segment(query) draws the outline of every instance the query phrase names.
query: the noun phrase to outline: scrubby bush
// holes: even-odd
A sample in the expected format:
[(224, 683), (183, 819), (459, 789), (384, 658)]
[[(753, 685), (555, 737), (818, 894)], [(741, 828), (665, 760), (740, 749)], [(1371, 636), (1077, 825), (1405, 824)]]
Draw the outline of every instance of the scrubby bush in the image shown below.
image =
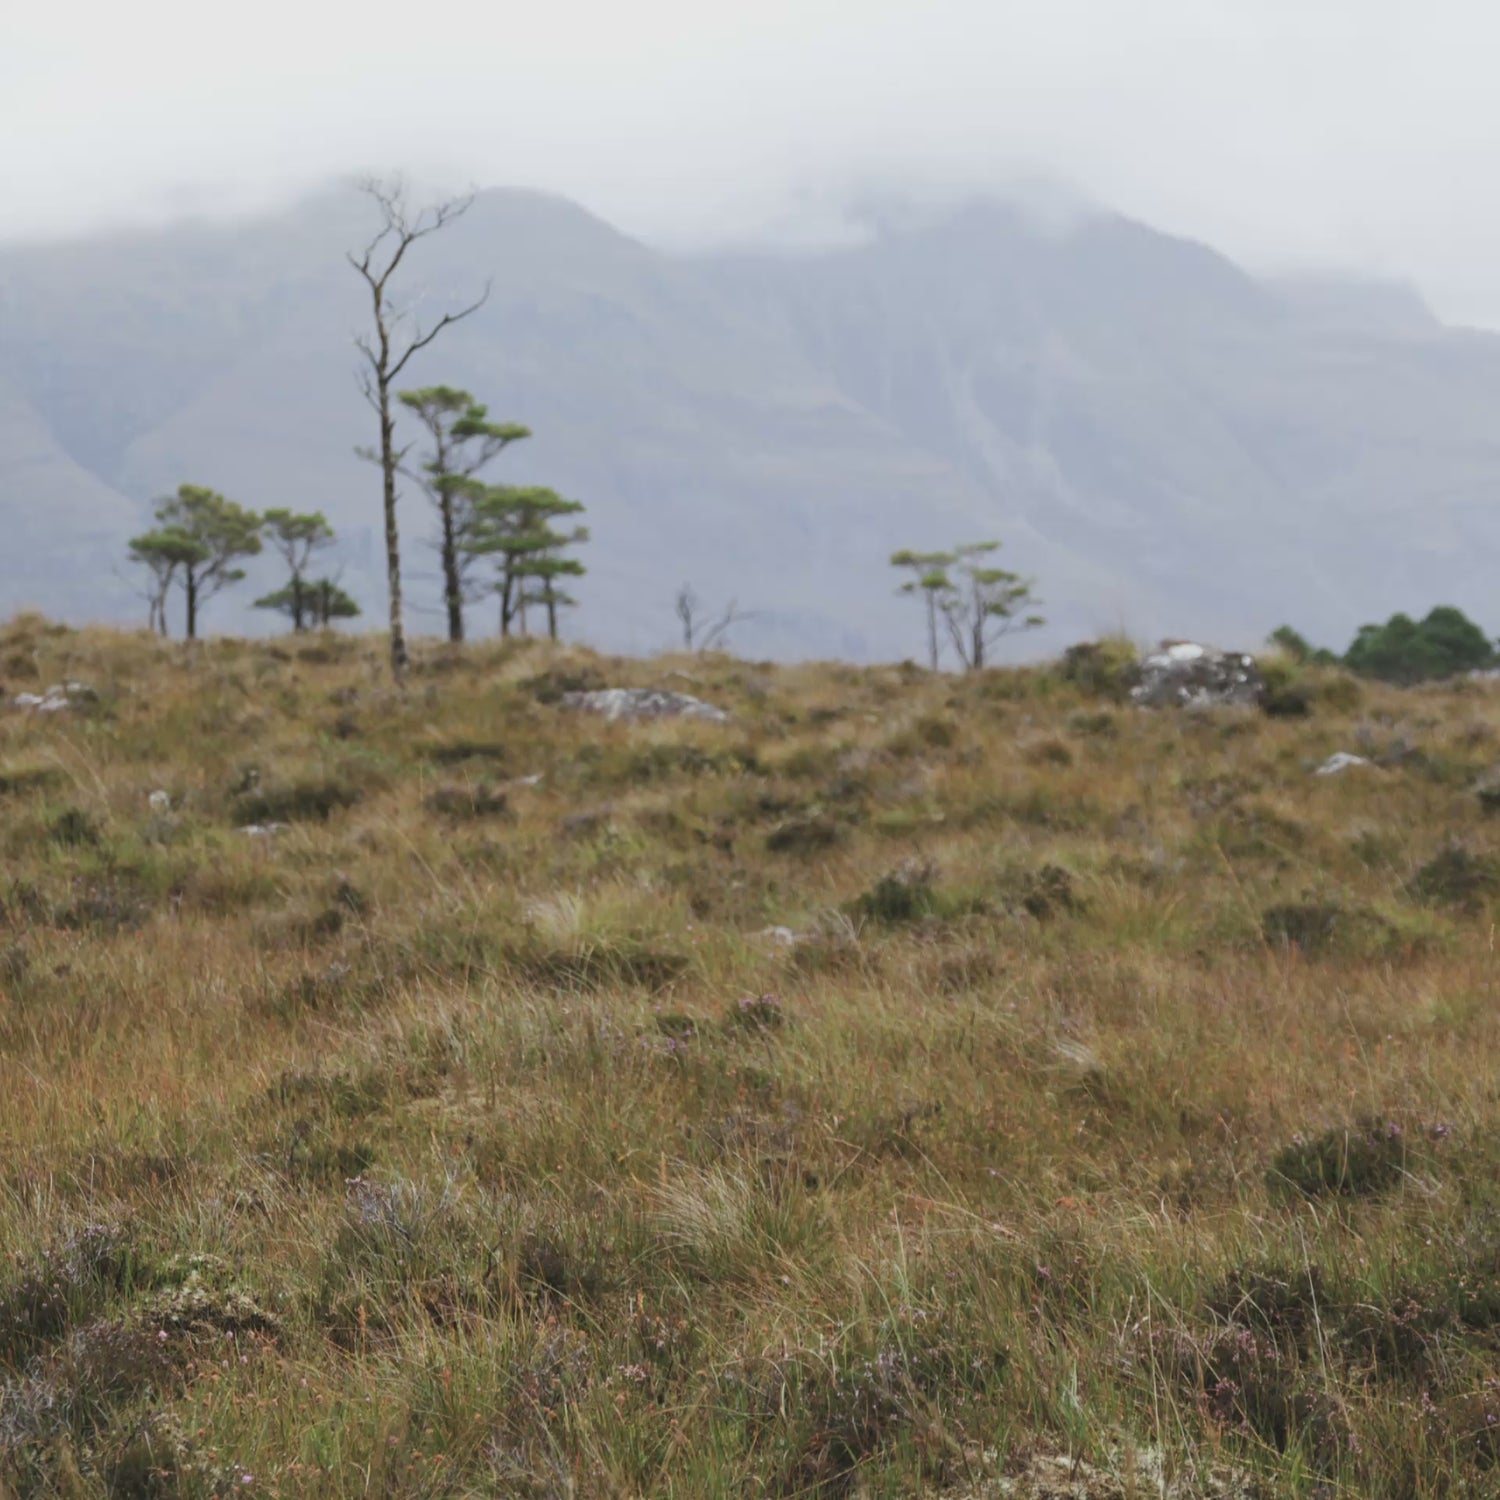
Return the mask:
[(1408, 1150), (1406, 1136), (1398, 1123), (1379, 1117), (1366, 1117), (1346, 1126), (1333, 1127), (1311, 1137), (1297, 1136), (1274, 1156), (1268, 1176), (1273, 1189), (1290, 1189), (1310, 1198), (1322, 1196), (1359, 1197), (1380, 1193), (1396, 1185), (1405, 1176)]
[(1115, 701), (1125, 701), (1140, 679), (1140, 658), (1134, 644), (1121, 637), (1109, 637), (1099, 641), (1075, 645), (1066, 651), (1058, 668), (1060, 677), (1087, 694)]
[(1357, 674), (1405, 686), (1495, 666), (1497, 659), (1496, 648), (1483, 631), (1456, 608), (1440, 605), (1419, 622), (1400, 612), (1382, 625), (1363, 625), (1343, 660)]

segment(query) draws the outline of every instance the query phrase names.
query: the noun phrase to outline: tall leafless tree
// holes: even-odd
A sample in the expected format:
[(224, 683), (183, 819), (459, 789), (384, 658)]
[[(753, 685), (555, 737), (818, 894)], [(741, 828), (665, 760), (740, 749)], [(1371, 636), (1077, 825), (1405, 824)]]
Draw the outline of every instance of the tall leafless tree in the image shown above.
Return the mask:
[(391, 301), (390, 282), (412, 244), (441, 230), (465, 213), (474, 201), (471, 194), (413, 211), (403, 181), (368, 178), (357, 184), (374, 204), (380, 216), (380, 229), (360, 254), (349, 253), (347, 259), (364, 280), (371, 295), (374, 336), (357, 336), (356, 343), (368, 366), (361, 371), (361, 390), (379, 419), (380, 445), (372, 454), (381, 467), (389, 596), (392, 673), (400, 680), (409, 662), (404, 626), (397, 510), (397, 475), (405, 452), (396, 448), (392, 389), (412, 358), (432, 343), (445, 329), (476, 312), (489, 299), (489, 284), (475, 301), (457, 311), (444, 313), (429, 327), (423, 328), (406, 309)]

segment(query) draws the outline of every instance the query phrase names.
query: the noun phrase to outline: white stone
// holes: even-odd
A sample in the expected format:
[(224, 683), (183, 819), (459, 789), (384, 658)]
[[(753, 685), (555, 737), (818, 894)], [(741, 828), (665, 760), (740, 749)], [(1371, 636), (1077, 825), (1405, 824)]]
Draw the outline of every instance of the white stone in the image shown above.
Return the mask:
[(788, 927), (778, 925), (765, 928), (760, 932), (759, 936), (766, 938), (781, 946), (792, 947), (803, 941), (801, 936)]
[(1334, 754), (1318, 768), (1315, 774), (1319, 776), (1333, 776), (1353, 768), (1370, 766), (1371, 762), (1363, 756), (1341, 751)]
[(151, 793), (148, 799), (149, 807), (153, 813), (162, 814), (170, 813), (172, 806), (172, 801), (169, 793), (164, 790), (156, 790)]

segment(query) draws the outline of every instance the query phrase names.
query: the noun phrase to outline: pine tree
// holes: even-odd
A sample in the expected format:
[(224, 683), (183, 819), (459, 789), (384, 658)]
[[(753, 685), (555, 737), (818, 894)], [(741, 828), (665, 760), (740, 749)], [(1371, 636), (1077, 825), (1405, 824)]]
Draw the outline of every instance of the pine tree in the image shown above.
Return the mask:
[(890, 560), (892, 566), (910, 571), (914, 576), (901, 586), (900, 592), (911, 595), (922, 594), (926, 616), (930, 669), (936, 671), (940, 663), (941, 645), (938, 626), (940, 609), (939, 600), (953, 588), (946, 570), (957, 560), (953, 553), (933, 552), (922, 553), (907, 549), (894, 553)]
[(962, 545), (954, 550), (952, 567), (958, 576), (937, 600), (956, 650), (967, 671), (981, 671), (988, 663), (992, 649), (1004, 636), (1044, 626), (1046, 620), (1038, 613), (1024, 613), (1033, 603), (1031, 581), (1005, 569), (985, 565), (983, 560), (1000, 549), (999, 540)]
[(302, 632), (312, 612), (306, 575), (315, 555), (331, 547), (335, 539), (333, 530), (322, 513), (295, 513), (287, 509), (272, 509), (263, 514), (263, 532), (273, 549), (280, 554), (290, 574), (289, 581), (283, 589), (256, 602), (256, 608), (278, 609), (288, 614), (297, 633)]
[(487, 557), (495, 563), (501, 637), (509, 637), (516, 628), (526, 634), (528, 606), (546, 609), (550, 633), (556, 634), (557, 609), (575, 602), (557, 588), (557, 578), (583, 574), (582, 563), (560, 556), (565, 549), (589, 540), (586, 527), (566, 532), (553, 529), (553, 522), (584, 511), (584, 506), (543, 487), (485, 486), (470, 482), (475, 524), (466, 548), (474, 558)]
[(449, 640), (455, 644), (464, 640), (464, 613), (468, 568), (473, 556), (464, 545), (474, 526), (473, 479), (511, 443), (530, 437), (530, 430), (521, 424), (491, 422), (486, 408), (465, 391), (440, 385), (399, 393), (399, 399), (426, 429), (432, 446), (421, 462), (420, 480), (438, 513), (440, 525), (439, 545)]
[(290, 584), (256, 602), (256, 607), (281, 611), (294, 621), (300, 607), (305, 628), (309, 623), (327, 630), (335, 620), (357, 618), (362, 612), (357, 602), (331, 579), (305, 580), (298, 596)]
[(899, 551), (891, 557), (891, 565), (911, 571), (913, 577), (900, 588), (904, 594), (922, 594), (926, 611), (930, 666), (936, 671), (941, 656), (940, 621), (966, 670), (979, 671), (987, 665), (994, 645), (1007, 634), (1037, 628), (1046, 622), (1040, 614), (1022, 613), (1032, 602), (1032, 582), (1012, 572), (985, 564), (985, 560), (1002, 546), (998, 540), (962, 545), (946, 552)]
[(236, 565), (239, 560), (262, 552), (262, 517), (206, 487), (183, 484), (175, 495), (160, 501), (154, 513), (160, 528), (136, 538), (130, 544), (131, 559), (150, 568), (159, 591), (159, 603), (152, 604), (159, 629), (165, 634), (165, 594), (174, 580), (182, 581), (186, 605), (186, 633), (188, 640), (196, 639), (200, 609), (222, 589), (245, 578), (244, 570)]
[(199, 557), (202, 550), (180, 533), (160, 531), (143, 535), (132, 540), (129, 545), (130, 561), (146, 568), (150, 576), (146, 595), (149, 607), (149, 629), (164, 637), (168, 634), (167, 601), (178, 572), (186, 559)]

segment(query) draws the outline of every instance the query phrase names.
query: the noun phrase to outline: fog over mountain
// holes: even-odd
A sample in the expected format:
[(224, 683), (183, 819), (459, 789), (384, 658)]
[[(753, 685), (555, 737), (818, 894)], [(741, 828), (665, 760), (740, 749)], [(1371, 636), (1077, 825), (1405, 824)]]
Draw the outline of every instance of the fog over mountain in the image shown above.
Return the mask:
[[(411, 252), (402, 292), (428, 314), (457, 303), (493, 276), (491, 301), (411, 366), (410, 384), (458, 383), (537, 434), (496, 463), (493, 478), (545, 482), (587, 503), (593, 536), (572, 633), (604, 646), (649, 650), (672, 640), (671, 594), (679, 583), (758, 612), (734, 643), (758, 655), (902, 656), (921, 649), (914, 607), (895, 596), (890, 551), (1001, 536), (1006, 564), (1036, 577), (1052, 623), (1044, 647), (1112, 628), (1252, 644), (1283, 619), (1340, 646), (1364, 619), (1451, 601), (1488, 619), (1500, 532), (1500, 337), (1445, 327), (1408, 287), (1329, 275), (1256, 278), (1212, 250), (1105, 211), (981, 197), (913, 211), (866, 205), (801, 253), (666, 253), (620, 233), (569, 201), (532, 192), (485, 191), (460, 223)], [(144, 619), (123, 555), (156, 496), (185, 481), (212, 485), (248, 505), (324, 509), (340, 532), (345, 584), (377, 621), (382, 604), (378, 475), (353, 455), (374, 431), (356, 384), (352, 339), (368, 314), (343, 252), (369, 236), (369, 206), (354, 193), (327, 191), (283, 212), (0, 249), (0, 611), (33, 604), (66, 618)], [(401, 504), (415, 628), (437, 631), (439, 594), (427, 503), (413, 491)], [(209, 629), (267, 628), (248, 608), (262, 575), (209, 607)]]

